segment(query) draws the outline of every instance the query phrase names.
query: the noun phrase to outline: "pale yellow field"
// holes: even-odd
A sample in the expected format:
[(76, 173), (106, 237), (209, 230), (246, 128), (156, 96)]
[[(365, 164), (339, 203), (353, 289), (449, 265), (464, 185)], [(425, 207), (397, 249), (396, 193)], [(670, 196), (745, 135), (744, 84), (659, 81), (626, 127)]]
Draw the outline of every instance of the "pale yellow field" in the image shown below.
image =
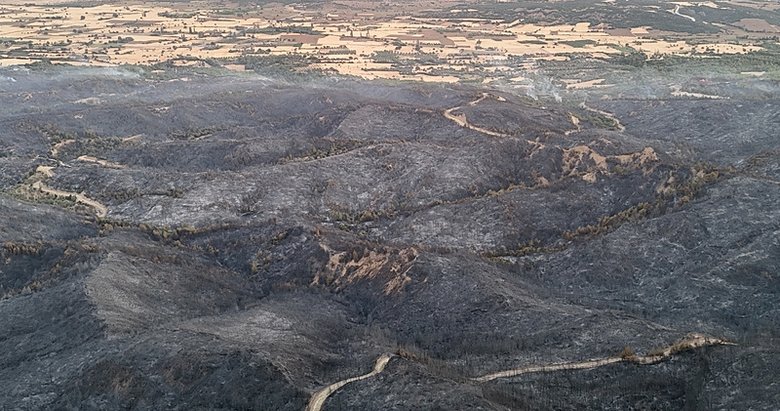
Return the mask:
[[(327, 4), (321, 13), (278, 4), (267, 5), (250, 14), (236, 16), (185, 4), (176, 9), (155, 4), (78, 7), (59, 6), (56, 1), (47, 5), (27, 5), (23, 2), (6, 0), (0, 8), (0, 60), (0, 65), (18, 65), (45, 59), (58, 63), (97, 65), (150, 64), (171, 61), (178, 65), (197, 65), (202, 59), (219, 59), (231, 70), (244, 71), (244, 66), (234, 64), (235, 59), (244, 55), (266, 54), (282, 56), (299, 54), (318, 57), (311, 67), (360, 77), (452, 82), (458, 81), (458, 75), (478, 69), (485, 73), (516, 72), (519, 68), (513, 57), (524, 57), (526, 66), (538, 60), (565, 60), (576, 53), (602, 59), (620, 52), (627, 46), (649, 55), (710, 53), (729, 54), (760, 50), (759, 46), (729, 44), (716, 37), (708, 44), (699, 38), (695, 46), (680, 40), (665, 40), (649, 27), (612, 30), (586, 23), (546, 26), (479, 19), (438, 19), (383, 15), (374, 3), (356, 1), (342, 2), (340, 8)], [(377, 61), (375, 53), (383, 53), (399, 61), (413, 61), (414, 70), (402, 74), (389, 63)], [(438, 63), (416, 63), (417, 59), (426, 55), (437, 57)], [(714, 2), (696, 2), (705, 7), (718, 7)], [(348, 14), (343, 7), (350, 3), (356, 10)], [(600, 86), (586, 82), (572, 88)], [(315, 35), (292, 34), (296, 31), (312, 31)]]

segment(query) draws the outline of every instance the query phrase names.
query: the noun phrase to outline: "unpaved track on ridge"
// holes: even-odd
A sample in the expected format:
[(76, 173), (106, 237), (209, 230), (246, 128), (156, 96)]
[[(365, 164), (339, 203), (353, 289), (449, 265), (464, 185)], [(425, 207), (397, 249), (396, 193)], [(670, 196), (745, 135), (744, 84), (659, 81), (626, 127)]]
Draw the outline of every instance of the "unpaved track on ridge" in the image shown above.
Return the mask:
[[(108, 208), (103, 204), (80, 193), (64, 191), (55, 189), (48, 186), (41, 180), (33, 183), (29, 186), (34, 190), (37, 190), (43, 193), (56, 197), (74, 198), (77, 203), (87, 206), (93, 209), (97, 217), (102, 218), (106, 217), (108, 213)], [(76, 160), (94, 163), (107, 168), (124, 168), (124, 166), (119, 164), (114, 163), (88, 156), (81, 156)], [(38, 166), (35, 172), (42, 175), (45, 180), (53, 177), (55, 167), (47, 166)], [(63, 145), (72, 143), (75, 140), (67, 140), (52, 147), (51, 152), (56, 154)]]
[[(513, 136), (508, 134), (494, 131), (475, 125), (468, 121), (465, 113), (457, 114), (452, 114), (463, 107), (462, 105), (446, 109), (443, 113), (444, 117), (454, 122), (460, 126), (470, 129), (489, 136), (505, 138), (512, 138)], [(619, 131), (624, 132), (626, 128), (615, 115), (611, 113), (591, 107), (584, 102), (579, 106), (584, 109), (604, 116), (612, 120)], [(487, 93), (483, 93), (481, 97), (476, 100), (469, 102), (468, 105), (475, 106), (484, 100), (493, 96)], [(579, 118), (576, 123), (573, 122), (577, 129), (565, 132), (567, 135), (573, 132), (582, 130), (579, 124)], [(495, 97), (501, 101), (501, 97)], [(535, 143), (530, 140), (529, 143)]]
[(737, 345), (718, 338), (708, 337), (698, 334), (694, 334), (686, 338), (665, 348), (657, 353), (640, 356), (634, 355), (611, 357), (577, 362), (530, 366), (497, 372), (471, 379), (479, 384), (501, 378), (508, 378), (524, 374), (568, 370), (577, 370), (598, 368), (606, 365), (624, 362), (646, 365), (655, 364), (668, 359), (680, 352), (709, 346), (726, 345)]
[(76, 140), (72, 139), (68, 139), (59, 142), (53, 145), (50, 150), (50, 155), (51, 157), (56, 159), (59, 155), (59, 151), (65, 146), (75, 142)]
[(73, 197), (77, 203), (85, 205), (94, 209), (97, 216), (101, 218), (106, 217), (109, 209), (104, 205), (80, 193), (62, 191), (51, 188), (39, 181), (32, 184), (32, 188), (56, 197)]
[[(592, 369), (604, 366), (623, 362), (641, 365), (652, 365), (666, 360), (682, 352), (710, 346), (727, 345), (736, 345), (736, 344), (719, 338), (711, 337), (700, 334), (692, 334), (679, 341), (653, 353), (645, 355), (626, 355), (575, 362), (528, 366), (488, 374), (470, 379), (476, 383), (483, 383), (503, 378), (509, 378), (525, 374), (560, 371)], [(321, 411), (324, 404), (328, 397), (347, 384), (372, 377), (382, 372), (391, 358), (391, 354), (384, 354), (376, 360), (373, 370), (367, 374), (339, 381), (329, 385), (319, 390), (312, 395), (308, 405), (305, 411)]]
[(119, 169), (124, 169), (127, 167), (121, 164), (115, 163), (110, 161), (97, 158), (92, 156), (82, 155), (77, 158), (78, 162), (79, 161), (96, 164), (106, 168)]
[(372, 377), (382, 372), (392, 357), (390, 354), (382, 354), (376, 361), (373, 370), (366, 374), (356, 377), (349, 378), (329, 385), (313, 394), (305, 411), (320, 411), (328, 397), (341, 388), (346, 385), (353, 382), (358, 381)]
[[(456, 115), (452, 113), (462, 108), (462, 106), (458, 106), (445, 110), (443, 114), (444, 117), (454, 122), (460, 126), (476, 131), (480, 133), (496, 137), (508, 138), (513, 137), (510, 135), (490, 130), (477, 126), (469, 122), (465, 115), (465, 114)], [(492, 97), (487, 93), (483, 93), (481, 97), (476, 100), (468, 103), (471, 106), (475, 106), (487, 98)]]
[(476, 382), (482, 383), (501, 378), (507, 378), (525, 374), (544, 372), (548, 372), (564, 370), (573, 370), (590, 369), (599, 367), (624, 361), (622, 357), (612, 357), (601, 359), (570, 363), (555, 364), (531, 366), (503, 371), (497, 372), (471, 379)]
[(614, 114), (601, 110), (589, 106), (584, 102), (579, 106), (584, 109), (604, 116), (614, 121), (617, 128), (621, 132), (625, 131), (625, 128), (619, 120)]
[(680, 11), (681, 6), (677, 3), (674, 10), (668, 10), (669, 12), (673, 14), (687, 19), (693, 22), (696, 22), (696, 19), (694, 17), (682, 14)]

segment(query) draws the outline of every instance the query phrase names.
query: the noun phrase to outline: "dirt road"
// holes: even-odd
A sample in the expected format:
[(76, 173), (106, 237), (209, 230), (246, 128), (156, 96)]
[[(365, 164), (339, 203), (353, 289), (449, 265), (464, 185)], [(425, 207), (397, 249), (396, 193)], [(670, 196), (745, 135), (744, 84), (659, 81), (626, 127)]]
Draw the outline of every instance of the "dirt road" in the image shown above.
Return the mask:
[(614, 121), (615, 124), (618, 130), (622, 132), (625, 131), (625, 127), (621, 124), (619, 120), (614, 114), (588, 106), (584, 101), (580, 106), (584, 109), (604, 116)]
[(680, 11), (681, 6), (679, 5), (675, 5), (675, 9), (673, 10), (669, 10), (671, 13), (684, 18), (691, 20), (692, 22), (696, 22), (696, 20), (694, 17), (682, 14)]
[(657, 352), (642, 356), (636, 355), (628, 355), (589, 360), (577, 362), (530, 366), (497, 372), (471, 379), (479, 384), (501, 378), (508, 378), (524, 374), (568, 370), (574, 370), (591, 369), (621, 362), (629, 362), (644, 365), (655, 364), (670, 358), (675, 355), (681, 352), (708, 346), (725, 345), (736, 345), (736, 344), (717, 338), (709, 337), (699, 334), (692, 334), (687, 337)]
[[(511, 137), (510, 135), (486, 129), (475, 125), (469, 122), (465, 115), (466, 114), (453, 114), (454, 111), (460, 110), (463, 106), (458, 106), (445, 110), (443, 114), (444, 117), (454, 122), (460, 126), (476, 131), (480, 133), (495, 137)], [(476, 100), (468, 103), (471, 106), (475, 106), (487, 98), (491, 97), (488, 93), (483, 93), (481, 97)]]
[(87, 197), (80, 193), (68, 192), (54, 189), (47, 186), (39, 181), (32, 184), (32, 188), (40, 191), (44, 193), (58, 197), (73, 197), (77, 203), (85, 205), (94, 209), (97, 216), (102, 218), (106, 216), (108, 212), (107, 207), (96, 201)]
[(77, 158), (78, 161), (92, 163), (108, 168), (119, 169), (123, 169), (127, 167), (124, 165), (97, 158), (92, 156), (82, 155)]
[(320, 411), (328, 397), (344, 386), (350, 383), (370, 378), (382, 372), (392, 357), (390, 354), (382, 354), (376, 361), (372, 371), (363, 375), (343, 380), (329, 385), (313, 394), (305, 411)]
[(608, 358), (571, 363), (567, 363), (555, 364), (532, 366), (508, 370), (489, 374), (472, 379), (476, 382), (482, 383), (501, 378), (508, 378), (524, 374), (565, 370), (573, 370), (590, 369), (624, 361), (622, 357), (610, 357)]
[(61, 141), (57, 143), (52, 146), (50, 152), (50, 156), (53, 158), (58, 158), (59, 152), (63, 147), (67, 145), (75, 142), (77, 140), (71, 139), (66, 139), (68, 140)]
[[(108, 208), (104, 205), (80, 193), (70, 192), (54, 189), (47, 186), (41, 179), (30, 184), (30, 188), (52, 196), (59, 197), (72, 197), (78, 203), (85, 205), (94, 209), (97, 216), (101, 218), (107, 216)], [(38, 166), (35, 173), (42, 175), (44, 180), (53, 177), (55, 167), (47, 166)]]

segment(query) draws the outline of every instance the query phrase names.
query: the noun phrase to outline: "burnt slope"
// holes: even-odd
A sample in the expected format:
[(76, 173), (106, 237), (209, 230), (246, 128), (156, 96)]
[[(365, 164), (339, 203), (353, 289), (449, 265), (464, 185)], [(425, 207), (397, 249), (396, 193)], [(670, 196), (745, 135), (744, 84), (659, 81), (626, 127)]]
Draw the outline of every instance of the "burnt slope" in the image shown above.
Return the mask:
[[(730, 152), (727, 164), (706, 149), (709, 140), (696, 133), (694, 150), (677, 150), (661, 125), (642, 133), (639, 120), (626, 120), (627, 133), (603, 129), (586, 121), (595, 114), (552, 102), (541, 103), (497, 91), (415, 85), (382, 85), (364, 82), (291, 84), (249, 77), (194, 78), (191, 82), (148, 81), (139, 75), (63, 70), (56, 76), (16, 72), (17, 82), (3, 85), (0, 179), (0, 330), (0, 404), (23, 408), (86, 408), (303, 409), (311, 393), (325, 385), (367, 372), (379, 354), (398, 351), (381, 374), (346, 386), (325, 401), (325, 409), (548, 408), (769, 408), (780, 400), (772, 370), (778, 366), (778, 220), (777, 141), (762, 137), (734, 140), (719, 136), (711, 142)], [(694, 332), (725, 338), (739, 345), (703, 348), (655, 365), (618, 364), (586, 371), (565, 371), (478, 383), (469, 378), (516, 367), (617, 356), (626, 345), (643, 354)], [(101, 103), (91, 107), (77, 101), (92, 97)], [(763, 117), (778, 116), (769, 106), (762, 106)]]

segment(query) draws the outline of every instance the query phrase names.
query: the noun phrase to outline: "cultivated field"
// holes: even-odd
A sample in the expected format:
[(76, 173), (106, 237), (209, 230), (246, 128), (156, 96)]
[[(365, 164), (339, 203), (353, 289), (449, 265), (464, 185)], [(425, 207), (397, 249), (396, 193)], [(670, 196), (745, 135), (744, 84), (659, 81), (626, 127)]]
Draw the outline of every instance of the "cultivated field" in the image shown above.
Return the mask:
[[(228, 8), (225, 4), (123, 3), (72, 5), (35, 5), (13, 2), (0, 6), (0, 65), (14, 65), (46, 61), (79, 65), (153, 65), (161, 63), (193, 66), (222, 65), (238, 72), (268, 60), (281, 61), (297, 70), (319, 70), (360, 77), (448, 82), (503, 79), (510, 81), (539, 61), (562, 61), (579, 57), (603, 59), (634, 51), (656, 59), (665, 55), (706, 56), (755, 52), (763, 49), (769, 35), (780, 31), (776, 25), (747, 13), (728, 17), (736, 21), (706, 22), (684, 13), (702, 8), (718, 10), (724, 2), (676, 3), (638, 7), (638, 11), (662, 20), (680, 20), (696, 32), (698, 24), (719, 28), (711, 33), (692, 34), (661, 29), (648, 25), (634, 25), (593, 19), (593, 12), (582, 13), (582, 21), (568, 21), (563, 24), (555, 19), (531, 18), (535, 14), (513, 11), (501, 19), (479, 18), (484, 13), (475, 9), (459, 9), (444, 1), (425, 9), (413, 5), (382, 8), (371, 2), (335, 2), (315, 5), (275, 3)], [(738, 6), (748, 11), (757, 5)]]

